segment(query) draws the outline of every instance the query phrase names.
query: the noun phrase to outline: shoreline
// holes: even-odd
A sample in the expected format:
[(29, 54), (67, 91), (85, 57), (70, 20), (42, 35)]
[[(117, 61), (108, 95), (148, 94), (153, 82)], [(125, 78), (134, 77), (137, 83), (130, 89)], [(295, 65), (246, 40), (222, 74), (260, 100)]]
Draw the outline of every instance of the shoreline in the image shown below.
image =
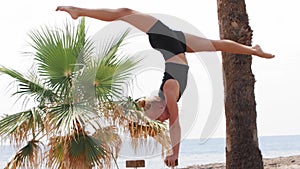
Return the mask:
[[(264, 165), (264, 169), (300, 169), (300, 155), (296, 155), (294, 156), (281, 157), (271, 158), (265, 158), (263, 159)], [(225, 163), (211, 163), (213, 164), (197, 165), (189, 166), (182, 168), (178, 168), (181, 169), (226, 169), (226, 167)]]

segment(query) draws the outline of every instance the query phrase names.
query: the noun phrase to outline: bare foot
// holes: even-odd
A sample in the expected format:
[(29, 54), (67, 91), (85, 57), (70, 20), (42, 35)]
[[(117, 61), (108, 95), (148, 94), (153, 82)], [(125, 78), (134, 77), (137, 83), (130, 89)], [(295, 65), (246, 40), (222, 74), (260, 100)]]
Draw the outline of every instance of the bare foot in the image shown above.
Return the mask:
[(70, 15), (73, 19), (77, 19), (79, 16), (79, 12), (77, 8), (76, 7), (68, 6), (58, 6), (56, 10), (57, 11), (64, 11), (70, 14)]
[(264, 52), (259, 45), (255, 45), (253, 48), (255, 52), (254, 55), (256, 55), (263, 58), (270, 59), (275, 57), (276, 56), (269, 53)]

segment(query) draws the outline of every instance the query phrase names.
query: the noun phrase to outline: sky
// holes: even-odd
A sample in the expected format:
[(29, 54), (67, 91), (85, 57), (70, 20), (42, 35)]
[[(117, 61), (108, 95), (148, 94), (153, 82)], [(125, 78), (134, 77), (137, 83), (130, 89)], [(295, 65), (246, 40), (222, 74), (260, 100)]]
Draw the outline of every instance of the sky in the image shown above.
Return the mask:
[[(252, 70), (255, 76), (256, 81), (255, 86), (255, 92), (257, 107), (258, 136), (285, 135), (300, 135), (300, 129), (299, 121), (300, 117), (300, 110), (299, 106), (300, 100), (300, 80), (299, 76), (300, 50), (298, 46), (300, 43), (300, 26), (297, 22), (300, 12), (298, 9), (298, 4), (296, 0), (279, 1), (263, 0), (246, 0), (247, 10), (249, 17), (250, 25), (253, 31), (253, 44), (260, 44), (264, 50), (274, 53), (277, 57), (271, 60), (254, 57), (253, 59)], [(0, 47), (1, 45), (0, 65), (17, 70), (21, 72), (25, 72), (32, 67), (32, 58), (24, 53), (31, 50), (28, 44), (28, 33), (32, 30), (44, 25), (54, 26), (63, 23), (67, 20), (72, 21), (66, 13), (54, 11), (58, 5), (71, 5), (90, 8), (113, 8), (126, 7), (147, 13), (162, 14), (173, 16), (181, 19), (193, 25), (206, 37), (212, 39), (219, 39), (217, 12), (217, 5), (216, 1), (208, 0), (188, 1), (168, 0), (163, 1), (155, 0), (141, 0), (137, 1), (129, 0), (112, 0), (108, 1), (98, 0), (33, 0), (23, 1), (11, 0), (5, 2), (0, 11), (1, 20), (0, 35)], [(1, 104), (0, 109), (0, 115), (14, 113), (23, 109), (19, 102), (15, 104), (15, 99), (10, 96), (13, 91), (10, 86), (12, 79), (1, 74), (0, 79), (0, 100)], [(206, 115), (200, 113), (188, 134), (187, 138), (200, 138), (199, 131), (201, 131), (205, 122)], [(92, 35), (109, 23), (91, 19), (87, 19), (87, 24), (89, 27), (89, 31)], [(221, 119), (217, 124), (217, 128), (211, 137), (225, 137), (225, 118), (223, 112)], [(197, 68), (195, 57), (191, 55), (190, 61), (192, 62), (191, 69), (196, 74)], [(199, 75), (198, 81), (209, 84), (209, 79)], [(216, 53), (220, 59), (220, 53)], [(209, 103), (203, 107), (209, 107)]]

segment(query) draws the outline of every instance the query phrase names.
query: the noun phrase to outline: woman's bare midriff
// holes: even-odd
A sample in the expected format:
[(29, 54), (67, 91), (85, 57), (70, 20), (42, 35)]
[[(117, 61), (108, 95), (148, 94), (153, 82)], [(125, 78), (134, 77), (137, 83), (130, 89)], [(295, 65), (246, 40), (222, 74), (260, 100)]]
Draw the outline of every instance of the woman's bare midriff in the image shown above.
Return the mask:
[(167, 62), (171, 62), (181, 64), (187, 65), (188, 63), (186, 57), (184, 53), (179, 53), (181, 54), (178, 54), (174, 56), (173, 57), (168, 59), (168, 60), (165, 61)]

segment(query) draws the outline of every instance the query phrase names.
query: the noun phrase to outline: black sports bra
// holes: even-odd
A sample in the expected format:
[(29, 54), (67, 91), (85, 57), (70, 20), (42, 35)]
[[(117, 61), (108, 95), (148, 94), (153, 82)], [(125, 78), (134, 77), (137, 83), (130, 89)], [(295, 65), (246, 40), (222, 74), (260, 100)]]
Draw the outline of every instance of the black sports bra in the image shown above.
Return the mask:
[(180, 89), (179, 90), (179, 98), (176, 100), (179, 101), (183, 93), (186, 88), (188, 75), (189, 66), (187, 65), (170, 62), (166, 62), (165, 65), (165, 70), (164, 75), (160, 89), (158, 94), (160, 98), (165, 99), (163, 91), (163, 87), (166, 81), (170, 79), (174, 79), (178, 81)]

